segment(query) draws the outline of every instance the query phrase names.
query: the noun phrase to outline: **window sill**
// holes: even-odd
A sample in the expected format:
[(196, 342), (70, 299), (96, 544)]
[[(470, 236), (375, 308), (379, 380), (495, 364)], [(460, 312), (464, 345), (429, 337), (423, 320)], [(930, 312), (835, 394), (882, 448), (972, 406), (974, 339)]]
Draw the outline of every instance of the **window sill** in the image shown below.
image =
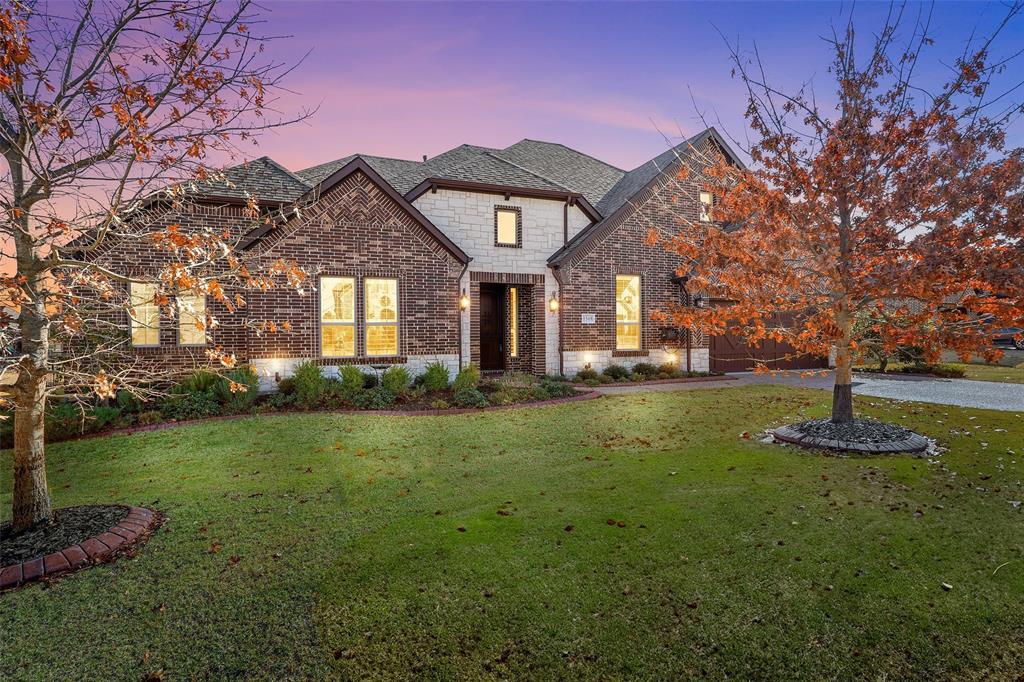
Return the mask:
[(614, 350), (612, 353), (612, 357), (645, 357), (649, 356), (649, 351), (641, 349), (639, 350)]
[(339, 365), (376, 365), (399, 364), (405, 364), (409, 359), (405, 356), (363, 356), (357, 357), (348, 356), (344, 357), (320, 357), (317, 364), (328, 366)]

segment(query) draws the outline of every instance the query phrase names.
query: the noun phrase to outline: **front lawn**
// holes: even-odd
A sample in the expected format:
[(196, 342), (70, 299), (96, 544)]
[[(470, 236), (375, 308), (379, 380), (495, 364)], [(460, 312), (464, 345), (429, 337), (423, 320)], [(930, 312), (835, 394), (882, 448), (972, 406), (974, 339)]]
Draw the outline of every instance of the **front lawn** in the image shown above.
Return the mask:
[[(1024, 514), (1010, 503), (1022, 499), (1024, 415), (857, 398), (858, 410), (936, 436), (951, 449), (936, 463), (904, 456), (867, 459), (828, 458), (756, 441), (762, 425), (825, 415), (827, 393), (774, 385), (618, 396), (545, 408), (438, 417), (318, 414), (258, 417), (56, 445), (50, 449), (51, 482), (58, 506), (116, 501), (165, 511), (168, 522), (135, 557), (0, 596), (0, 679), (165, 679), (474, 678), (873, 678), (1008, 677), (1023, 668)], [(9, 451), (3, 461), (3, 516), (10, 514)]]
[[(972, 380), (1024, 384), (1024, 363), (1014, 366), (991, 364), (965, 363), (954, 362), (944, 362), (939, 365), (940, 368), (953, 368), (962, 372), (962, 378)], [(914, 366), (896, 362), (887, 365), (887, 373), (896, 374), (901, 374), (904, 368)], [(875, 372), (880, 372), (877, 366), (865, 365), (855, 368), (860, 371)]]

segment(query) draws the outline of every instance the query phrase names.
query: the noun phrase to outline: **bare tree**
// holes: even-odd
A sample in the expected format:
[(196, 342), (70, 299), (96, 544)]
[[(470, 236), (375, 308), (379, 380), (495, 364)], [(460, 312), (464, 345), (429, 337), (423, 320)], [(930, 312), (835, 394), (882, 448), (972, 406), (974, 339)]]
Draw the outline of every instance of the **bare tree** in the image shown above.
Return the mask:
[[(2, 256), (14, 269), (2, 278), (3, 294), (13, 313), (0, 316), (0, 346), (8, 350), (2, 372), (14, 411), (13, 531), (17, 532), (51, 518), (51, 501), (46, 481), (44, 423), (47, 398), (54, 392), (110, 396), (121, 387), (143, 392), (159, 375), (136, 360), (123, 324), (139, 305), (129, 297), (130, 283), (149, 283), (152, 299), (144, 302), (170, 315), (191, 314), (179, 292), (195, 292), (220, 302), (228, 310), (245, 304), (240, 291), (283, 284), (299, 285), (304, 275), (293, 266), (278, 262), (261, 272), (255, 271), (236, 249), (238, 238), (256, 224), (269, 220), (253, 195), (233, 223), (185, 230), (173, 216), (189, 212), (193, 196), (226, 181), (214, 168), (258, 133), (309, 116), (309, 111), (290, 116), (278, 112), (282, 81), (292, 68), (268, 58), (263, 48), (274, 36), (257, 34), (259, 9), (249, 0), (230, 3), (211, 0), (79, 0), (73, 3), (12, 2), (0, 9), (0, 148), (6, 163), (0, 200), (4, 212)], [(122, 248), (131, 242), (160, 255), (160, 267), (150, 272), (118, 270), (101, 264), (96, 256), (115, 244)], [(235, 360), (214, 346), (200, 358), (229, 367)], [(219, 322), (212, 315), (198, 315), (193, 322), (202, 335)]]

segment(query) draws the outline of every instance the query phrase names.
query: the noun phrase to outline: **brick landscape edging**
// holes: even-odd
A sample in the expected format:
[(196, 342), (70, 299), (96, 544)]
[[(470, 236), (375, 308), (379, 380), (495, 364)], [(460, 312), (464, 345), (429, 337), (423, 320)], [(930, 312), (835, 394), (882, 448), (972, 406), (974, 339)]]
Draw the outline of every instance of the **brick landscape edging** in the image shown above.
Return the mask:
[(57, 552), (3, 567), (0, 571), (0, 591), (13, 589), (32, 582), (78, 570), (91, 565), (112, 560), (116, 555), (145, 541), (159, 523), (160, 518), (154, 510), (138, 507), (130, 507), (127, 517), (107, 531)]
[(598, 389), (608, 387), (625, 386), (640, 386), (664, 384), (681, 383), (709, 382), (718, 381), (730, 381), (737, 380), (739, 377), (723, 375), (712, 375), (708, 376), (685, 377), (639, 381), (638, 382), (628, 381), (619, 382), (617, 381), (606, 384), (600, 384), (592, 388)]
[(906, 439), (884, 443), (861, 443), (814, 437), (787, 426), (783, 426), (775, 429), (770, 432), (776, 440), (806, 448), (820, 448), (866, 454), (920, 453), (928, 449), (929, 440), (923, 436), (915, 433)]

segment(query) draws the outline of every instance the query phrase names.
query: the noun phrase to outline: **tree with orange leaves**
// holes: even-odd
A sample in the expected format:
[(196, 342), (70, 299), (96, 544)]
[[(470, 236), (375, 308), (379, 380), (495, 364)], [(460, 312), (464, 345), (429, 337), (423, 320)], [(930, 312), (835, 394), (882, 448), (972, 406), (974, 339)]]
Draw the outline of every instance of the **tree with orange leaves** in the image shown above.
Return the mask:
[[(267, 217), (259, 212), (257, 197), (250, 197), (245, 227), (187, 232), (158, 217), (186, 209), (196, 184), (222, 181), (211, 160), (237, 154), (237, 141), (249, 140), (257, 133), (307, 116), (284, 117), (273, 110), (281, 81), (291, 68), (265, 56), (266, 38), (257, 34), (259, 18), (251, 0), (224, 3), (213, 0), (82, 0), (67, 4), (13, 1), (0, 7), (0, 150), (6, 162), (2, 188), (4, 277), (0, 281), (8, 310), (0, 315), (0, 346), (6, 350), (1, 373), (6, 397), (14, 407), (13, 530), (17, 532), (52, 518), (51, 502), (46, 480), (44, 421), (47, 399), (51, 394), (110, 397), (119, 389), (142, 391), (158, 376), (130, 356), (130, 340), (114, 331), (111, 319), (131, 315), (130, 283), (151, 284), (153, 303), (169, 315), (182, 314), (180, 292), (198, 293), (231, 308), (244, 304), (242, 289), (301, 285), (303, 272), (281, 261), (259, 273), (235, 251), (236, 239)], [(92, 256), (113, 243), (136, 242), (164, 257), (165, 265), (153, 273), (124, 272), (102, 266)], [(213, 347), (207, 360), (229, 368), (235, 359)], [(203, 335), (218, 321), (209, 316), (194, 321)]]
[[(866, 58), (857, 58), (858, 41), (852, 21), (828, 40), (834, 56), (829, 72), (835, 80), (835, 108), (820, 102), (808, 86), (788, 94), (768, 83), (759, 55), (746, 55), (731, 46), (734, 74), (744, 83), (748, 98), (746, 116), (757, 141), (748, 150), (751, 168), (736, 168), (708, 156), (700, 186), (714, 195), (713, 223), (688, 222), (677, 234), (651, 233), (650, 239), (681, 255), (680, 274), (689, 274), (691, 290), (702, 289), (723, 304), (705, 308), (679, 307), (659, 313), (681, 327), (694, 326), (714, 335), (730, 331), (755, 347), (768, 339), (792, 344), (796, 355), (834, 356), (835, 370), (832, 422), (852, 422), (851, 368), (868, 352), (913, 345), (931, 362), (946, 349), (993, 359), (1000, 353), (990, 344), (994, 328), (1024, 326), (1024, 187), (1024, 151), (1006, 148), (1006, 127), (1023, 112), (1014, 96), (1017, 84), (997, 92), (995, 84), (1012, 59), (994, 56), (995, 40), (1007, 23), (1021, 19), (1018, 1), (992, 35), (964, 51), (943, 86), (930, 92), (914, 80), (931, 41), (925, 17), (908, 23), (901, 8), (892, 8), (882, 30), (867, 41)], [(898, 46), (899, 31), (912, 22), (910, 41)], [(757, 371), (772, 371), (771, 365), (761, 362)]]

